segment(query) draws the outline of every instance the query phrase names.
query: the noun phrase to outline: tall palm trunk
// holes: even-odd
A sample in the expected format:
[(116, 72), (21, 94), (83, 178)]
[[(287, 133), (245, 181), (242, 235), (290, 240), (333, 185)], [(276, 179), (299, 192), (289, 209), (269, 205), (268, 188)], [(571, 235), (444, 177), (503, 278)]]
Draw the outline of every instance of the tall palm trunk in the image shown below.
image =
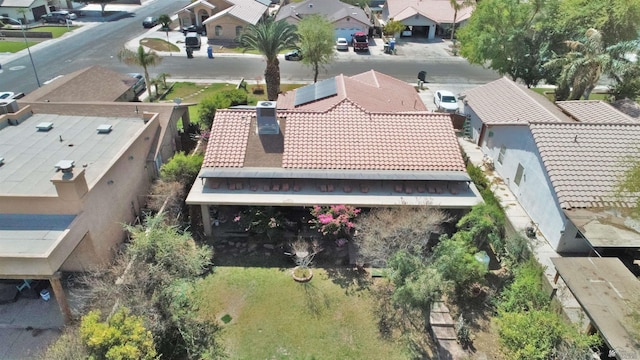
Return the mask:
[(277, 58), (273, 61), (268, 62), (265, 71), (265, 79), (267, 90), (267, 96), (269, 101), (276, 101), (280, 92), (280, 79), (279, 62)]

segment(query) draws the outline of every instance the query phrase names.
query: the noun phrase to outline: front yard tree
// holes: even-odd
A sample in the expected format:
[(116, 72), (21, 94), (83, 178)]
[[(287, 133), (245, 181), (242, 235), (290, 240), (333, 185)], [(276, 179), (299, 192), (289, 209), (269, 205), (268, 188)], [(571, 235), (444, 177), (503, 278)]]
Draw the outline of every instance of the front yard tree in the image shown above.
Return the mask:
[(390, 19), (384, 27), (383, 30), (384, 34), (394, 36), (404, 30), (405, 26), (402, 22), (396, 20)]
[(262, 54), (266, 60), (265, 78), (268, 100), (275, 101), (280, 93), (280, 73), (278, 55), (283, 50), (295, 48), (298, 41), (298, 37), (295, 25), (288, 24), (285, 20), (275, 21), (272, 17), (262, 21), (255, 25), (249, 25), (244, 33), (239, 38), (240, 44), (247, 50), (255, 50)]
[(364, 260), (377, 265), (384, 266), (391, 257), (399, 251), (404, 251), (412, 255), (423, 256), (432, 244), (432, 235), (439, 232), (443, 223), (449, 220), (449, 216), (441, 210), (427, 206), (416, 207), (402, 206), (403, 207), (373, 209), (358, 220), (356, 224), (357, 234), (354, 239)]
[[(99, 4), (101, 8), (101, 16), (105, 16), (105, 8), (107, 4), (116, 1), (114, 0), (87, 0), (89, 1), (85, 1), (85, 3), (92, 3)], [(71, 8), (73, 7), (69, 6), (67, 7)]]
[(317, 15), (312, 15), (303, 18), (298, 25), (298, 32), (300, 40), (300, 48), (303, 54), (302, 63), (311, 66), (314, 74), (314, 82), (317, 82), (320, 67), (331, 62), (335, 58), (334, 43), (334, 29), (332, 23), (324, 17)]
[(126, 48), (121, 49), (117, 55), (118, 59), (128, 65), (133, 65), (142, 67), (144, 71), (145, 84), (147, 89), (151, 92), (151, 87), (149, 74), (148, 69), (149, 66), (155, 66), (159, 64), (163, 60), (155, 51), (150, 50), (146, 53), (143, 46), (139, 46), (137, 51), (133, 51)]
[[(621, 177), (617, 185), (617, 196), (627, 201), (634, 198), (635, 202), (634, 214), (640, 217), (640, 157), (636, 156), (634, 157), (628, 157), (625, 161), (628, 167)], [(639, 150), (639, 156), (640, 154), (640, 148)]]
[(475, 4), (475, 0), (450, 0), (451, 7), (452, 7), (454, 11), (454, 15), (452, 23), (451, 32), (451, 41), (453, 41), (455, 32), (458, 12), (463, 9), (467, 7), (473, 6)]
[(502, 75), (506, 74), (513, 80), (521, 79), (528, 87), (536, 85), (544, 76), (542, 65), (548, 56), (548, 50), (554, 45), (553, 32), (549, 31), (542, 24), (550, 21), (551, 16), (547, 15), (553, 13), (554, 0), (546, 1), (494, 0), (484, 0), (479, 2), (467, 24), (458, 31), (458, 38), (461, 43), (460, 54), (471, 63), (489, 67)]

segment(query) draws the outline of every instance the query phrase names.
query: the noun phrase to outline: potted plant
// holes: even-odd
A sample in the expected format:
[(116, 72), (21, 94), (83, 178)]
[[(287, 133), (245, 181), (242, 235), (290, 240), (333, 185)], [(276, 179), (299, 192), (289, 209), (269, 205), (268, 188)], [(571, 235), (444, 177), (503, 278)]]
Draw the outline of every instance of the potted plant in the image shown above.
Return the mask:
[(309, 282), (313, 276), (311, 268), (315, 255), (322, 251), (323, 249), (317, 241), (309, 242), (300, 237), (296, 241), (291, 244), (291, 253), (288, 253), (292, 256), (296, 266), (292, 271), (292, 276), (295, 281), (302, 282)]

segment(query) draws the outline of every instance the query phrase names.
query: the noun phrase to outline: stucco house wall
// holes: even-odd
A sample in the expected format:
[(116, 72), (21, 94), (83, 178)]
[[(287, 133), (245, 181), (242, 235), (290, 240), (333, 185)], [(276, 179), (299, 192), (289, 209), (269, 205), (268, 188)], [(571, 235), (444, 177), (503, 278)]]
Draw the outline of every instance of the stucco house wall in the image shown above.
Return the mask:
[(206, 24), (207, 39), (219, 42), (234, 42), (240, 33), (242, 33), (248, 24), (242, 20), (229, 15), (225, 15)]
[[(4, 16), (19, 20), (26, 18), (28, 24), (34, 22), (41, 20), (39, 19), (43, 14), (48, 12), (46, 8), (47, 6), (47, 1), (43, 0), (36, 0), (28, 7), (18, 7), (0, 6), (0, 16)], [(23, 10), (27, 10), (23, 15), (22, 10)]]
[(482, 121), (470, 106), (465, 106), (464, 113), (469, 117), (469, 121), (471, 126), (471, 138), (474, 143), (478, 144), (479, 139), (483, 123)]
[[(515, 125), (488, 126), (481, 147), (482, 152), (493, 159), (495, 170), (531, 218), (537, 228), (547, 240), (551, 246), (559, 252), (588, 252), (589, 248), (586, 242), (576, 238), (577, 230), (567, 219), (560, 206), (554, 190), (528, 125)], [(516, 183), (516, 174), (520, 165), (524, 170), (519, 184)], [(504, 146), (503, 156), (500, 158), (500, 153)]]

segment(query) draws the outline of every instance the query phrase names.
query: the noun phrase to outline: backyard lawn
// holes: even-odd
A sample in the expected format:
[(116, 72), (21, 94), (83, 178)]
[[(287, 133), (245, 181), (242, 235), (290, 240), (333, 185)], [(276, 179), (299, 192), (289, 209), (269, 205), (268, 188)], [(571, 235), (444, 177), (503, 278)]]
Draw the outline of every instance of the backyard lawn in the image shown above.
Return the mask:
[(200, 312), (203, 317), (217, 320), (222, 326), (222, 342), (231, 359), (405, 359), (409, 356), (401, 341), (382, 339), (378, 330), (372, 295), (368, 287), (346, 281), (344, 277), (336, 278), (334, 270), (314, 268), (314, 277), (309, 283), (298, 283), (293, 280), (289, 269), (274, 267), (216, 267), (212, 275), (203, 280), (199, 286)]

